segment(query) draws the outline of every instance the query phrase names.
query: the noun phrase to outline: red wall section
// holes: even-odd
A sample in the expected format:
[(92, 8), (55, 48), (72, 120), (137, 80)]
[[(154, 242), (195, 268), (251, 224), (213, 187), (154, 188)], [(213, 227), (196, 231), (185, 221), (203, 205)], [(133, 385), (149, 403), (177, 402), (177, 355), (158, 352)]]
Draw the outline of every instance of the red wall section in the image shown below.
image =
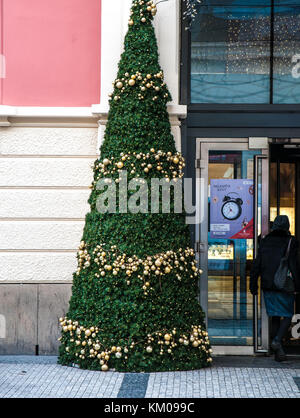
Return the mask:
[(101, 0), (0, 0), (2, 4), (2, 46), (6, 64), (6, 76), (2, 81), (2, 104), (20, 106), (89, 106), (100, 102), (100, 48)]

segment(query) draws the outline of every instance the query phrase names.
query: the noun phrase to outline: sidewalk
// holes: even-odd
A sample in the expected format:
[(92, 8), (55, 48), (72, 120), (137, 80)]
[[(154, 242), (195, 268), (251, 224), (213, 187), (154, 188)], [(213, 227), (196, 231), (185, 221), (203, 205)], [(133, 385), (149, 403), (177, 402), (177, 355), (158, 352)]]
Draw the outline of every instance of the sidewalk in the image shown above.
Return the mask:
[(56, 357), (35, 356), (0, 356), (0, 398), (165, 398), (300, 398), (300, 358), (289, 358), (289, 362), (277, 363), (270, 357), (231, 357), (215, 356), (212, 368), (194, 371), (182, 372), (150, 373), (134, 374), (135, 373), (101, 372), (82, 370), (75, 368), (58, 366)]

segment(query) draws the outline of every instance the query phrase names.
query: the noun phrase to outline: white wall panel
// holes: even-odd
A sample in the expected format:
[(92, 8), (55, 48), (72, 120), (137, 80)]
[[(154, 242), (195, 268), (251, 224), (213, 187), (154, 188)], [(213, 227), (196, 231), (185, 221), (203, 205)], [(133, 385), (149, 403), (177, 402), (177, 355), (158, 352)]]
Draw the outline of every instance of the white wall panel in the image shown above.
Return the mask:
[(0, 221), (0, 250), (63, 250), (67, 249), (70, 250), (78, 248), (83, 232), (84, 222), (80, 221), (19, 221), (15, 222), (5, 221)]
[(35, 127), (25, 128), (16, 127), (6, 128), (0, 127), (0, 155), (76, 155), (96, 155), (97, 147), (97, 142), (98, 128), (65, 128), (47, 127), (39, 128)]
[(90, 194), (90, 190), (47, 190), (33, 189), (27, 190), (11, 189), (13, 190), (0, 189), (0, 220), (3, 218), (84, 218), (90, 207), (87, 202), (88, 198)]
[(7, 186), (48, 186), (65, 186), (73, 187), (76, 186), (89, 186), (92, 181), (92, 166), (95, 158), (79, 158), (0, 158), (0, 187)]
[(0, 271), (0, 281), (29, 282), (41, 282), (72, 281), (72, 274), (76, 271), (77, 263), (76, 252), (72, 253), (54, 253), (50, 252), (40, 253), (33, 253), (29, 252), (23, 253), (0, 253), (0, 262), (1, 266)]

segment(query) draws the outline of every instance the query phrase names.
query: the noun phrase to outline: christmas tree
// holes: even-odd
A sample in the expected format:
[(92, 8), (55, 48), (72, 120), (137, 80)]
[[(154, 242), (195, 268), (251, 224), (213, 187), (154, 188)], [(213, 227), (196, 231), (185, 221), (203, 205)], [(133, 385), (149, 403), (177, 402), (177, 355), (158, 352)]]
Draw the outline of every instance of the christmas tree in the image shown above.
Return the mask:
[[(59, 362), (64, 365), (78, 364), (81, 368), (106, 371), (112, 368), (119, 371), (144, 372), (198, 369), (211, 364), (211, 350), (205, 326), (203, 312), (197, 300), (199, 275), (194, 253), (190, 246), (190, 233), (185, 221), (185, 212), (174, 213), (176, 193), (172, 187), (170, 213), (164, 213), (162, 191), (155, 210), (149, 207), (151, 199), (147, 198), (137, 211), (128, 211), (127, 200), (120, 196), (121, 183), (126, 175), (127, 181), (137, 178), (136, 184), (150, 186), (152, 178), (163, 179), (167, 182), (179, 182), (183, 175), (184, 159), (176, 150), (166, 105), (171, 97), (164, 80), (164, 75), (159, 65), (158, 49), (152, 21), (157, 10), (152, 1), (141, 1), (133, 0), (128, 31), (110, 101), (109, 115), (100, 157), (94, 164), (94, 178), (89, 202), (91, 209), (87, 215), (83, 236), (78, 253), (78, 268), (74, 276), (71, 299), (66, 317), (60, 319), (62, 331)], [(107, 204), (108, 211), (99, 210), (99, 201), (108, 202), (107, 191), (111, 185), (118, 191), (116, 199)], [(128, 197), (136, 203), (142, 201), (142, 196), (136, 197), (133, 190), (128, 190)], [(107, 188), (99, 187), (99, 182), (104, 180)]]

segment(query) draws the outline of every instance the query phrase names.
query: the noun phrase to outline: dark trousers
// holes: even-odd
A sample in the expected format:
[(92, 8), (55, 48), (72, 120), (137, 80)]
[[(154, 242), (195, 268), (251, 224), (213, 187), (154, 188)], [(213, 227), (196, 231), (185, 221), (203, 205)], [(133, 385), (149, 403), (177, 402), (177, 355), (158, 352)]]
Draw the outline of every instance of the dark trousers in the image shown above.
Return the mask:
[(277, 341), (282, 342), (283, 337), (287, 334), (289, 327), (290, 327), (292, 318), (290, 317), (285, 317), (281, 318), (273, 315), (272, 319), (271, 336), (272, 340), (276, 339)]

